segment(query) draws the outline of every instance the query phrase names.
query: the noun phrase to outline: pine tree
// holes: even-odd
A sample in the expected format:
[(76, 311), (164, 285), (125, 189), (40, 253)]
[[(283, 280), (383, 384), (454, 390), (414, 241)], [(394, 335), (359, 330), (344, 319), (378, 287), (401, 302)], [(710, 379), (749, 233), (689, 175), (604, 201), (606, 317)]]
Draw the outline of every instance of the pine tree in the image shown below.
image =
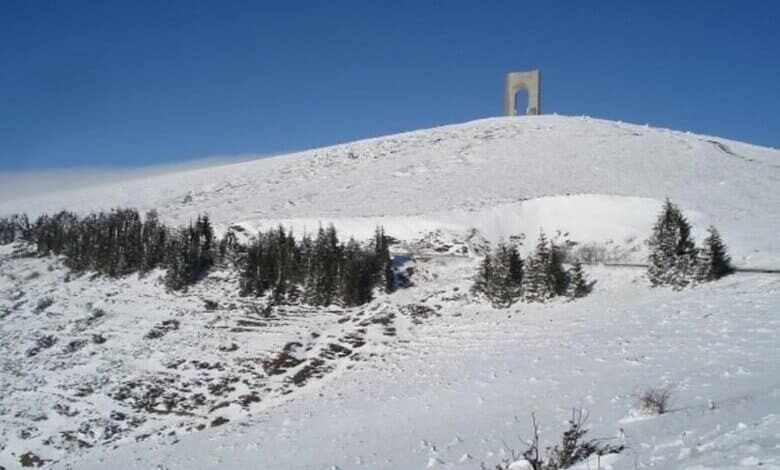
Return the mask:
[(491, 253), (487, 253), (481, 262), (474, 279), (474, 283), (471, 289), (472, 293), (485, 295), (488, 299), (492, 298), (492, 292), (494, 280), (493, 273), (493, 257)]
[(698, 268), (697, 279), (700, 281), (709, 281), (716, 280), (726, 275), (733, 273), (734, 270), (725, 246), (718, 232), (714, 226), (708, 227), (708, 235), (705, 239), (703, 248), (698, 252), (699, 256), (697, 262)]
[(389, 251), (389, 243), (382, 227), (376, 227), (373, 243), (374, 251), (374, 267), (375, 283), (381, 286), (386, 293), (390, 293), (394, 291), (395, 287), (395, 274), (393, 268), (392, 258)]
[(223, 267), (234, 266), (238, 260), (237, 259), (239, 244), (235, 233), (232, 229), (228, 229), (224, 236), (220, 240), (218, 246), (218, 250), (215, 263)]
[(525, 272), (525, 280), (523, 289), (526, 300), (533, 302), (544, 302), (556, 295), (556, 279), (553, 271), (550, 267), (555, 265), (556, 260), (553, 254), (551, 246), (543, 231), (540, 234), (534, 253), (526, 264), (527, 268)]
[(260, 233), (257, 239), (252, 242), (247, 249), (246, 258), (245, 258), (239, 281), (240, 283), (240, 294), (244, 296), (249, 295), (262, 295), (265, 290), (261, 284), (263, 261), (262, 245), (260, 241)]
[(342, 251), (339, 245), (335, 228), (331, 223), (326, 230), (320, 227), (313, 249), (313, 258), (311, 271), (307, 277), (305, 297), (308, 303), (315, 305), (329, 305), (336, 299), (338, 292), (339, 272), (342, 256)]
[(142, 230), (142, 242), (143, 258), (141, 264), (141, 271), (147, 271), (151, 270), (163, 263), (166, 240), (167, 236), (165, 228), (159, 221), (157, 210), (151, 210), (146, 215)]
[(168, 289), (175, 290), (181, 289), (187, 285), (188, 274), (188, 264), (187, 260), (190, 248), (189, 238), (189, 231), (186, 229), (181, 229), (169, 238), (166, 250), (166, 267), (165, 284)]
[(559, 246), (551, 242), (550, 247), (550, 254), (548, 266), (547, 265), (548, 274), (554, 295), (564, 295), (566, 294), (569, 282), (569, 278), (563, 266), (563, 262), (565, 258), (566, 251), (564, 246)]
[(510, 245), (507, 259), (509, 276), (509, 281), (517, 290), (518, 296), (522, 295), (522, 284), (524, 273), (523, 262), (515, 245)]
[(471, 289), (473, 293), (485, 296), (495, 308), (505, 308), (516, 302), (522, 296), (523, 265), (516, 247), (501, 242), (492, 253), (487, 253), (480, 264)]
[(194, 263), (199, 274), (211, 267), (214, 261), (214, 247), (215, 249), (213, 227), (207, 214), (198, 217), (194, 230), (193, 251), (197, 259)]
[(495, 262), (492, 281), (494, 285), (492, 300), (495, 306), (508, 307), (520, 298), (522, 291), (522, 264), (516, 247), (502, 243), (497, 248), (494, 257)]
[(586, 295), (588, 290), (587, 280), (582, 269), (582, 265), (579, 261), (575, 261), (570, 270), (569, 276), (569, 280), (567, 288), (567, 294), (570, 299), (574, 299), (582, 297)]
[(360, 246), (354, 239), (350, 239), (343, 250), (342, 268), (340, 271), (340, 280), (339, 284), (341, 295), (341, 300), (345, 306), (350, 306), (359, 305), (370, 301), (372, 297), (372, 288), (376, 281), (376, 277), (374, 271), (374, 263), (369, 254), (363, 253)]
[(663, 209), (654, 226), (648, 245), (650, 249), (648, 260), (648, 278), (653, 286), (668, 285), (678, 288), (686, 286), (696, 275), (696, 250), (690, 234), (691, 228), (686, 219), (675, 205), (666, 199)]

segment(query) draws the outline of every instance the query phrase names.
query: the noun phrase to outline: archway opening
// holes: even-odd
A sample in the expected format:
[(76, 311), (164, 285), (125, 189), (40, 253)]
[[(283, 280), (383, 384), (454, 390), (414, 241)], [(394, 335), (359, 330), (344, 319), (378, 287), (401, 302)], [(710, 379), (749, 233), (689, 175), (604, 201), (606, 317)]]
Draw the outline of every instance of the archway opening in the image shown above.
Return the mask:
[(526, 115), (526, 112), (529, 105), (529, 95), (527, 89), (521, 88), (515, 93), (514, 98), (514, 104), (516, 111), (516, 115), (520, 116), (522, 115)]

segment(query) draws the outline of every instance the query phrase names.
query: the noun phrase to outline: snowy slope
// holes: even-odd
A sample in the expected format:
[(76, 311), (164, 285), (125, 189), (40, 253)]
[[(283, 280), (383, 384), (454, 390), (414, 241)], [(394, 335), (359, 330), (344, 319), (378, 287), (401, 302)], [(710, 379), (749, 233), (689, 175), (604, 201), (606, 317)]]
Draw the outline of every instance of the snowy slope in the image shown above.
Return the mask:
[[(159, 210), (164, 220), (183, 225), (206, 211), (220, 227), (241, 222), (257, 225), (282, 219), (309, 219), (310, 224), (357, 217), (426, 216), (435, 212), (441, 219), (448, 212), (470, 211), (491, 208), (494, 218), (484, 221), (499, 233), (517, 233), (517, 226), (502, 227), (503, 221), (516, 207), (508, 206), (506, 211), (495, 210), (496, 206), (544, 196), (575, 194), (596, 194), (673, 200), (686, 210), (702, 215), (702, 224), (716, 223), (740, 265), (780, 263), (780, 242), (776, 234), (780, 228), (780, 151), (711, 137), (582, 117), (535, 116), (510, 118), (495, 118), (366, 140), (279, 157), (163, 175), (16, 200), (0, 201), (0, 214), (23, 211), (33, 214), (63, 209), (87, 211), (122, 206)], [(609, 212), (612, 208), (601, 199), (575, 208), (581, 214)], [(633, 211), (645, 215), (643, 227), (651, 222), (657, 210), (640, 202)], [(547, 231), (573, 228), (555, 226)], [(562, 217), (555, 225), (562, 225), (568, 218)]]
[[(86, 274), (74, 277), (57, 258), (24, 257), (24, 245), (0, 246), (0, 467), (16, 468), (29, 451), (56, 468), (394, 468), (476, 468), (493, 465), (524, 447), (519, 438), (529, 438), (532, 411), (540, 422), (543, 442), (550, 445), (560, 434), (573, 406), (586, 409), (592, 437), (617, 437), (629, 450), (601, 461), (602, 468), (780, 468), (780, 316), (780, 277), (763, 274), (740, 274), (681, 292), (649, 288), (641, 269), (588, 266), (595, 291), (583, 300), (496, 310), (467, 294), (484, 243), (526, 234), (526, 251), (540, 229), (604, 248), (615, 260), (642, 261), (645, 241), (664, 196), (680, 204), (700, 237), (709, 222), (717, 225), (738, 265), (780, 268), (780, 151), (704, 136), (587, 118), (537, 116), (491, 119), (356, 142), (274, 158), (161, 175), (0, 202), (0, 213), (106, 210), (116, 206), (158, 209), (164, 221), (181, 225), (206, 211), (220, 227), (241, 226), (250, 230), (282, 223), (301, 233), (333, 221), (341, 233), (366, 238), (378, 223), (401, 242), (392, 249), (402, 269), (414, 269), (414, 286), (352, 309), (294, 306), (267, 310), (262, 300), (238, 297), (235, 272), (216, 271), (184, 293), (165, 293), (158, 272), (112, 280)], [(636, 416), (636, 394), (648, 387), (672, 387), (672, 412), (659, 416)]]
[[(450, 468), (478, 469), (482, 461), (488, 466), (524, 447), (521, 440), (531, 436), (531, 411), (542, 424), (542, 441), (551, 444), (560, 433), (572, 407), (583, 407), (589, 412), (592, 437), (617, 437), (630, 449), (610, 461), (613, 468), (734, 468), (751, 467), (780, 469), (780, 391), (777, 338), (780, 322), (777, 315), (779, 279), (758, 278), (730, 279), (685, 293), (631, 288), (637, 276), (603, 272), (590, 273), (609, 287), (577, 304), (521, 307), (510, 312), (493, 311), (482, 306), (451, 306), (441, 311), (442, 319), (414, 326), (375, 363), (361, 363), (322, 388), (243, 424), (186, 436), (173, 446), (170, 440), (144, 442), (115, 451), (104, 450), (73, 461), (72, 468), (101, 468), (109, 462), (117, 468), (212, 468), (343, 469), (379, 468), (396, 469)], [(634, 417), (633, 407), (640, 389), (651, 386), (673, 386), (673, 413), (654, 417)], [(723, 289), (732, 297), (724, 302)]]

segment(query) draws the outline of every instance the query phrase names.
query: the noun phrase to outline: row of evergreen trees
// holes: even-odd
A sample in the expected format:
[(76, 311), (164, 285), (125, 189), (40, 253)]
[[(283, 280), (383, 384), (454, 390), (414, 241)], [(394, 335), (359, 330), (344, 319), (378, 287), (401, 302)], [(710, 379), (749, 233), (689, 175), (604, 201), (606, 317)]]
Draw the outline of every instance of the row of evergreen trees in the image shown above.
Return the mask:
[(303, 292), (303, 301), (315, 305), (357, 305), (370, 301), (377, 286), (388, 293), (394, 289), (394, 276), (387, 238), (380, 227), (366, 248), (351, 239), (346, 245), (339, 241), (334, 226), (320, 229), (315, 239), (307, 235), (299, 242), (281, 227), (262, 233), (247, 246), (242, 246), (230, 230), (221, 240), (216, 238), (208, 215), (199, 216), (194, 224), (174, 230), (161, 223), (156, 211), (150, 211), (143, 219), (135, 209), (118, 209), (107, 213), (103, 212), (82, 217), (65, 210), (52, 216), (42, 215), (33, 224), (23, 215), (0, 218), (0, 244), (22, 239), (34, 244), (39, 255), (59, 254), (63, 256), (66, 266), (76, 272), (92, 271), (114, 277), (161, 268), (165, 269), (165, 285), (172, 290), (179, 290), (199, 281), (214, 264), (239, 269), (242, 294), (260, 296), (271, 290), (276, 302)]
[(652, 286), (671, 286), (678, 289), (694, 283), (715, 280), (734, 272), (724, 243), (714, 226), (708, 227), (708, 235), (705, 239), (701, 248), (696, 247), (691, 235), (691, 227), (677, 206), (667, 199), (655, 224), (648, 242), (649, 250), (647, 274)]
[[(487, 254), (480, 265), (471, 291), (483, 295), (496, 307), (506, 307), (521, 299), (532, 302), (544, 302), (556, 296), (581, 297), (587, 293), (588, 285), (580, 263), (575, 261), (568, 270), (563, 267), (567, 246), (551, 243), (542, 231), (532, 256), (523, 261), (515, 246), (501, 243), (492, 253)], [(716, 228), (711, 225), (701, 247), (697, 247), (692, 238), (690, 225), (677, 207), (667, 199), (655, 224), (648, 242), (650, 250), (647, 269), (648, 277), (652, 286), (671, 286), (677, 289), (696, 283), (715, 280), (734, 272), (725, 246)]]
[(37, 254), (41, 256), (52, 254), (63, 255), (65, 265), (75, 272), (93, 271), (113, 277), (118, 277), (137, 272), (146, 272), (159, 267), (167, 268), (166, 284), (169, 288), (178, 290), (198, 280), (214, 264), (214, 234), (208, 216), (199, 216), (195, 224), (176, 231), (170, 229), (160, 222), (156, 211), (147, 212), (144, 221), (135, 209), (117, 209), (107, 213), (103, 212), (80, 217), (72, 212), (63, 211), (53, 215), (41, 215), (32, 225), (24, 215), (16, 215), (0, 219), (0, 242), (9, 243), (15, 240), (24, 240), (35, 244)]
[(488, 253), (480, 264), (472, 290), (475, 293), (483, 295), (496, 307), (507, 307), (521, 299), (530, 302), (544, 302), (554, 297), (564, 295), (573, 298), (583, 297), (587, 293), (588, 285), (579, 262), (575, 262), (568, 270), (564, 269), (563, 262), (566, 249), (553, 243), (541, 232), (533, 254), (524, 261), (515, 246), (502, 243), (497, 246), (493, 253)]
[(320, 228), (315, 239), (306, 234), (300, 242), (296, 242), (292, 234), (281, 227), (260, 234), (247, 249), (246, 260), (241, 271), (241, 294), (263, 295), (270, 290), (275, 301), (294, 300), (302, 296), (304, 302), (314, 305), (338, 304), (348, 306), (359, 305), (370, 301), (376, 288), (388, 293), (395, 289), (394, 275), (387, 237), (382, 228), (377, 228), (373, 239), (365, 248), (352, 239), (345, 244), (339, 241), (335, 228), (331, 225), (326, 228)]

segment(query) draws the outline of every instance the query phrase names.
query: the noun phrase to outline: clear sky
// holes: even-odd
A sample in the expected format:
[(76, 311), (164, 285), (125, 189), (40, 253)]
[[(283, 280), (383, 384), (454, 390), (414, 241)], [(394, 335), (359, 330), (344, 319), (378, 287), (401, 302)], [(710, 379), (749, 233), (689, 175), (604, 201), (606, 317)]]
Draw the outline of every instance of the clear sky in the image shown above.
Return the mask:
[(269, 154), (502, 114), (503, 75), (508, 71), (540, 68), (543, 73), (543, 112), (607, 118), (693, 131), (780, 147), (780, 1), (560, 1), (337, 1), (126, 1), (63, 2), (0, 0), (0, 171), (101, 165), (134, 166), (175, 162), (212, 155)]

